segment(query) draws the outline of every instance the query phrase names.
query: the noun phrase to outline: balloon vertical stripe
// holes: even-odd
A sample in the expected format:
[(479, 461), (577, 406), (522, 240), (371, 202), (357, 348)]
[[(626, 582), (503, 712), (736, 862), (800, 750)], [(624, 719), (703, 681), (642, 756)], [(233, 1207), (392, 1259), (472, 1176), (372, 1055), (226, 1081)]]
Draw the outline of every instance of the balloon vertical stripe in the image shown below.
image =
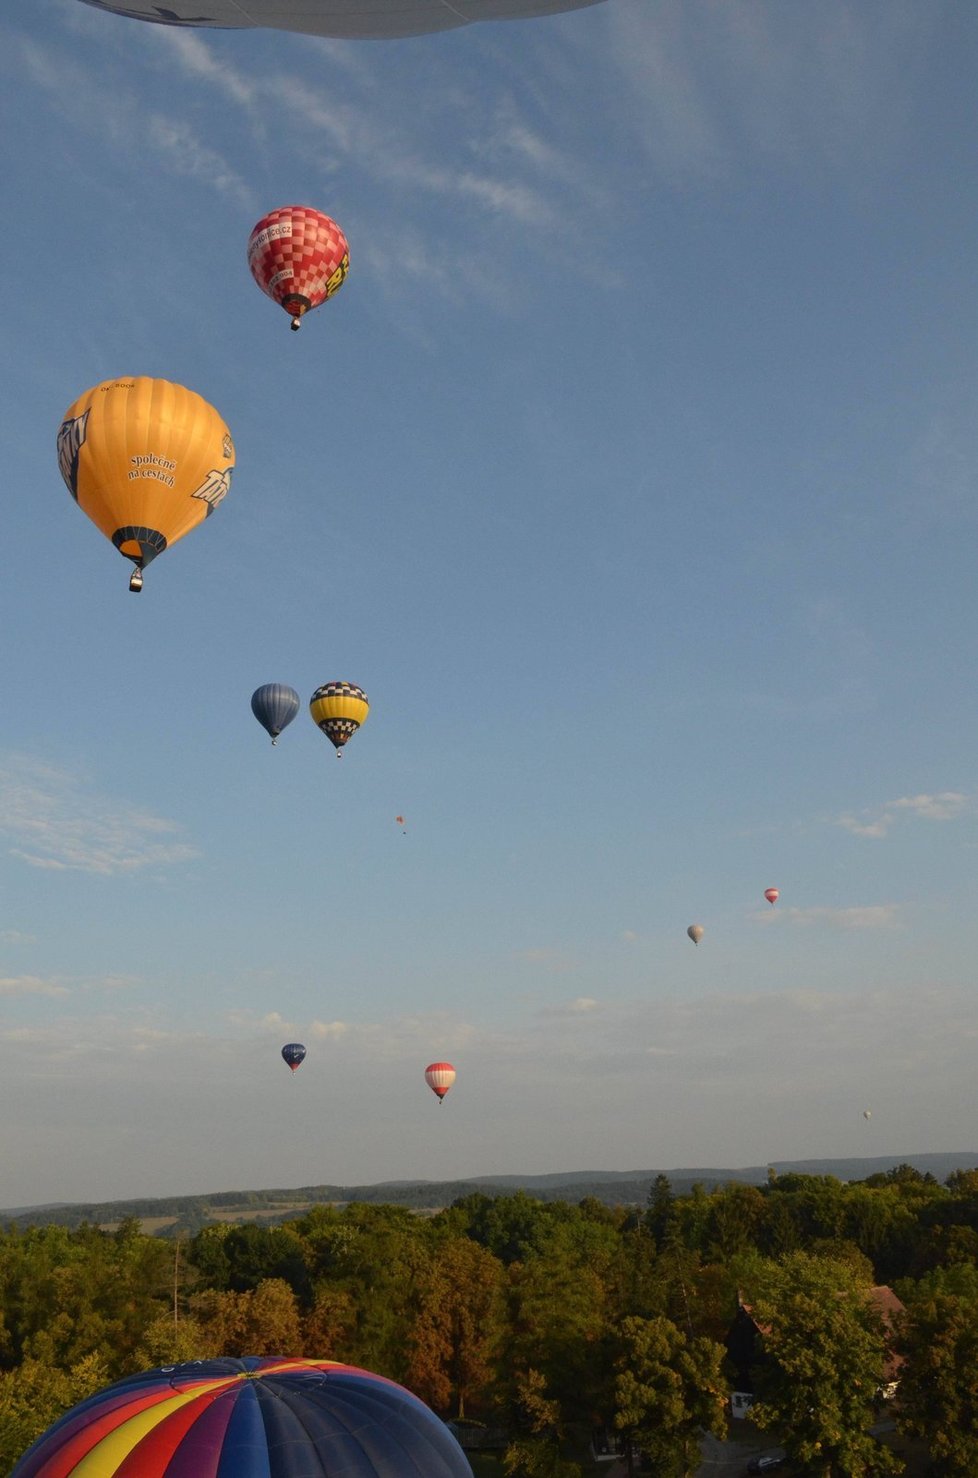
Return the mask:
[(330, 1362), (249, 1357), (190, 1362), (129, 1377), (76, 1407), (44, 1434), (14, 1468), (11, 1478), (388, 1478), (421, 1474), (426, 1478), (473, 1478), (464, 1454), (442, 1422), (416, 1397), (396, 1383), (357, 1368)]

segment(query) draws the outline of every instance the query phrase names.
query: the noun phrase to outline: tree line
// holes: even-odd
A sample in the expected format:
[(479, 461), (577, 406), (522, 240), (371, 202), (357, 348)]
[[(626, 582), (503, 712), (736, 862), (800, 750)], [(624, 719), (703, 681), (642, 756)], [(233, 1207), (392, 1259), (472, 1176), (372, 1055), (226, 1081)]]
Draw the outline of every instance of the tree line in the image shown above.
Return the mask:
[[(439, 1413), (503, 1434), (500, 1460), (509, 1478), (576, 1478), (592, 1431), (611, 1430), (661, 1478), (680, 1478), (696, 1469), (701, 1430), (723, 1434), (735, 1370), (725, 1343), (741, 1302), (749, 1308), (760, 1348), (752, 1418), (787, 1449), (795, 1471), (832, 1478), (899, 1471), (899, 1462), (869, 1431), (879, 1410), (889, 1345), (904, 1359), (893, 1413), (905, 1433), (926, 1440), (938, 1472), (952, 1476), (978, 1473), (978, 1170), (954, 1172), (945, 1183), (903, 1165), (858, 1183), (799, 1174), (775, 1175), (762, 1187), (737, 1183), (678, 1196), (663, 1175), (653, 1183), (645, 1208), (615, 1208), (589, 1197), (577, 1203), (469, 1193), (430, 1217), (391, 1205), (316, 1206), (283, 1226), (210, 1225), (176, 1242), (146, 1236), (133, 1218), (116, 1227), (8, 1226), (0, 1235), (0, 1462), (4, 1471), (60, 1412), (117, 1377), (151, 1366), (218, 1355), (304, 1355), (359, 1364), (408, 1385)], [(887, 1330), (868, 1290), (889, 1283), (907, 1308)]]

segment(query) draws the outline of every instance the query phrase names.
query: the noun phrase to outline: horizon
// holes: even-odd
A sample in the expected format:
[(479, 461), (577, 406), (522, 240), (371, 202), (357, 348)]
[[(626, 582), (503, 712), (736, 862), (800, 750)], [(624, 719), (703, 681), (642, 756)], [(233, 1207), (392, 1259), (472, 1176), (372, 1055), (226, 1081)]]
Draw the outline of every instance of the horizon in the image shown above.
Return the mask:
[(374, 1182), (352, 1181), (348, 1183), (323, 1182), (295, 1185), (244, 1186), (163, 1192), (147, 1195), (113, 1197), (107, 1200), (83, 1199), (13, 1207), (0, 1207), (0, 1216), (18, 1216), (46, 1210), (69, 1210), (77, 1206), (107, 1207), (142, 1201), (149, 1202), (237, 1195), (293, 1194), (306, 1190), (377, 1190), (461, 1184), (501, 1185), (515, 1181), (514, 1191), (528, 1185), (532, 1197), (533, 1183), (567, 1181), (568, 1189), (594, 1181), (607, 1183), (610, 1188), (620, 1181), (653, 1179), (660, 1175), (686, 1180), (699, 1175), (712, 1177), (754, 1174), (763, 1177), (767, 1170), (833, 1175), (843, 1181), (864, 1178), (855, 1175), (847, 1177), (832, 1171), (805, 1171), (804, 1166), (864, 1167), (868, 1165), (892, 1168), (907, 1164), (919, 1169), (922, 1161), (962, 1161), (953, 1169), (978, 1168), (977, 1151), (934, 1151), (917, 1154), (838, 1157), (817, 1157), (807, 1160), (784, 1160), (736, 1166), (679, 1166), (618, 1171), (596, 1170), (537, 1172), (501, 1172), (497, 1175), (466, 1175), (444, 1179), (413, 1178)]

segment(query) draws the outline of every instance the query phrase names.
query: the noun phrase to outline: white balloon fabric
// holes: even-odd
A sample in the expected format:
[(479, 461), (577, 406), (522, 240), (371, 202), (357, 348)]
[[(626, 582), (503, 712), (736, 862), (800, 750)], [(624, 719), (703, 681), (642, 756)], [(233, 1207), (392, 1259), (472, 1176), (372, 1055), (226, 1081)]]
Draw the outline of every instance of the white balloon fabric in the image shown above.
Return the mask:
[(81, 0), (99, 9), (130, 18), (166, 25), (233, 29), (265, 27), (298, 33), (344, 39), (394, 39), (436, 32), (479, 21), (535, 18), (580, 9), (603, 0), (172, 0), (168, 6), (144, 0)]

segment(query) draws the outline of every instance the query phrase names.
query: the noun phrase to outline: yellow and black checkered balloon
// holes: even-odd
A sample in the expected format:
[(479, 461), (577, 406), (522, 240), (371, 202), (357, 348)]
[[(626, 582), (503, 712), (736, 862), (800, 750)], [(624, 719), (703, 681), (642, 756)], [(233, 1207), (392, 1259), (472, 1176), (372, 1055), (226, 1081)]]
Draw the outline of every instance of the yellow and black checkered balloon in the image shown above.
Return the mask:
[(363, 690), (355, 684), (342, 681), (335, 681), (324, 684), (316, 690), (310, 701), (310, 712), (314, 721), (334, 746), (339, 758), (343, 747), (367, 718), (369, 710), (369, 703)]

